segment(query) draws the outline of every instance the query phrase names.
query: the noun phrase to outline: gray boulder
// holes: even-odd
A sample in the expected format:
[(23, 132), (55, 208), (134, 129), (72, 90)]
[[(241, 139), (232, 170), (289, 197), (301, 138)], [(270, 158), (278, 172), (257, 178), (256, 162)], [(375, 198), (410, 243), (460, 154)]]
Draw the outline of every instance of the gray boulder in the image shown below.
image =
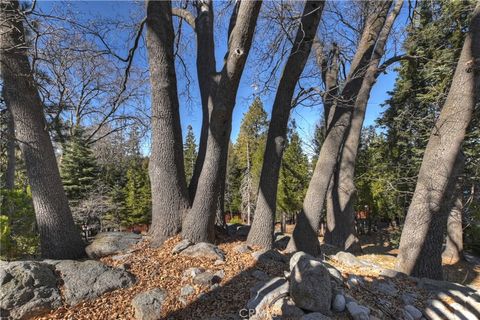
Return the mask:
[(199, 274), (205, 272), (205, 270), (204, 268), (193, 267), (186, 269), (182, 274), (182, 279), (184, 280), (189, 278), (193, 278)]
[(196, 275), (193, 279), (193, 283), (203, 286), (209, 286), (217, 283), (221, 281), (221, 279), (219, 276), (208, 271)]
[(302, 317), (305, 313), (302, 309), (298, 308), (291, 299), (287, 298), (283, 298), (278, 300), (273, 304), (271, 308), (271, 312), (276, 316), (280, 316), (284, 319), (296, 319)]
[(248, 234), (250, 230), (251, 226), (245, 225), (240, 225), (236, 230), (236, 235), (239, 236), (243, 237), (244, 236), (248, 236)]
[(294, 267), (290, 276), (290, 295), (297, 306), (303, 309), (311, 311), (324, 313), (328, 314), (329, 312), (332, 300), (332, 290), (329, 273), (325, 266), (318, 260), (304, 258), (300, 258), (298, 262)]
[(234, 250), (235, 252), (241, 254), (247, 253), (252, 251), (252, 248), (246, 244), (240, 244), (236, 246), (235, 245)]
[(407, 317), (409, 316), (414, 320), (420, 320), (422, 317), (423, 316), (421, 311), (416, 308), (415, 306), (411, 305), (406, 305), (404, 308), (404, 313)]
[(369, 320), (370, 310), (369, 308), (360, 305), (355, 302), (348, 302), (346, 306), (349, 313), (353, 320)]
[(57, 287), (57, 279), (52, 267), (45, 263), (29, 261), (11, 262), (0, 261), (0, 309), (2, 312), (2, 316), (8, 316), (14, 319), (28, 318), (40, 315), (54, 308), (60, 307), (62, 304), (60, 293)]
[(174, 246), (171, 252), (173, 254), (177, 254), (184, 250), (188, 247), (192, 245), (192, 243), (187, 239), (185, 239), (181, 241), (176, 245)]
[(216, 261), (214, 260), (219, 260), (224, 261), (225, 257), (223, 251), (218, 248), (218, 247), (214, 245), (209, 243), (202, 242), (191, 246), (180, 252), (182, 253), (179, 254), (197, 258), (201, 258)]
[(287, 246), (290, 239), (290, 236), (280, 233), (275, 235), (274, 246), (276, 248), (280, 250), (285, 250)]
[(247, 309), (253, 310), (254, 309), (256, 310), (256, 314), (259, 314), (274, 301), (280, 297), (288, 294), (289, 290), (289, 284), (284, 278), (276, 277), (265, 283), (262, 283), (252, 288), (251, 295), (251, 299), (247, 303)]
[(134, 233), (122, 232), (108, 232), (104, 233), (100, 233), (96, 236), (91, 244), (86, 247), (86, 252), (89, 257), (95, 259), (106, 256), (119, 253), (123, 253), (127, 252), (130, 247), (138, 243), (142, 238), (142, 236)]
[(279, 262), (283, 263), (287, 261), (289, 259), (283, 255), (279, 252), (275, 250), (262, 250), (251, 253), (253, 254), (250, 255), (257, 261), (266, 263), (271, 262)]
[(349, 275), (348, 279), (347, 280), (347, 287), (351, 289), (364, 286), (364, 282), (362, 278), (358, 276), (354, 275)]
[(336, 260), (348, 266), (357, 267), (362, 267), (367, 265), (367, 264), (356, 257), (352, 254), (348, 252), (345, 252), (341, 251), (332, 257)]
[(157, 288), (141, 293), (135, 296), (132, 301), (132, 305), (134, 309), (135, 313), (135, 319), (140, 320), (155, 320), (160, 319), (162, 305), (164, 301), (167, 296), (166, 292), (161, 289)]
[(332, 310), (336, 312), (343, 312), (345, 309), (346, 305), (346, 301), (344, 295), (340, 294), (336, 294), (333, 300), (332, 305)]
[(188, 303), (188, 302), (187, 298), (195, 293), (195, 289), (191, 286), (189, 285), (185, 285), (187, 286), (182, 287), (180, 291), (180, 295), (178, 299), (183, 305), (187, 305)]
[(64, 284), (64, 298), (66, 303), (70, 305), (74, 305), (84, 300), (93, 299), (106, 292), (112, 291), (119, 288), (125, 288), (131, 286), (135, 281), (134, 276), (127, 271), (107, 266), (97, 261), (89, 260), (83, 262), (70, 260), (66, 260), (59, 263), (55, 266)]

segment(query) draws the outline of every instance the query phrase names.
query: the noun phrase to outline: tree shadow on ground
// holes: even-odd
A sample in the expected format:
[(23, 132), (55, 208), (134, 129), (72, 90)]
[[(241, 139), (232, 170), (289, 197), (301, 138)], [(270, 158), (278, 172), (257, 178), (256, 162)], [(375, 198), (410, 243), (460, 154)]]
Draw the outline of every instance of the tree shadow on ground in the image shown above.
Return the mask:
[(268, 274), (270, 278), (283, 276), (288, 267), (287, 263), (276, 261), (266, 261), (268, 262), (257, 261), (254, 265), (243, 270), (235, 276), (226, 282), (221, 284), (215, 288), (199, 295), (195, 300), (191, 301), (181, 309), (168, 313), (164, 319), (219, 319), (247, 319), (254, 314), (245, 307), (250, 297), (250, 289), (262, 281), (252, 276), (252, 272), (256, 270), (262, 271)]

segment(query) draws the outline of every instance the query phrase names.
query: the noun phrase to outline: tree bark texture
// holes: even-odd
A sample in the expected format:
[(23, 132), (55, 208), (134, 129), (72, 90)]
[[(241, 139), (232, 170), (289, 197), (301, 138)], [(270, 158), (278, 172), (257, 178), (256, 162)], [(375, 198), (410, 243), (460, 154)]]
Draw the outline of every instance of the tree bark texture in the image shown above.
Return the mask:
[(417, 277), (426, 277), (436, 279), (442, 279), (442, 245), (448, 216), (443, 209), (450, 195), (454, 192), (455, 184), (455, 162), (461, 151), (461, 146), (465, 136), (465, 131), (471, 120), (474, 108), (479, 99), (480, 85), (480, 1), (477, 1), (471, 23), (469, 32), (466, 37), (447, 98), (429, 139), (422, 162), (414, 194), (406, 218), (401, 238), (396, 267), (397, 270)]
[(152, 118), (152, 143), (149, 167), (152, 195), (152, 224), (150, 230), (153, 240), (153, 245), (160, 245), (164, 240), (180, 231), (182, 218), (189, 206), (188, 193), (184, 172), (183, 149), (175, 68), (174, 61), (174, 31), (172, 21), (172, 10), (170, 1), (146, 1), (147, 11), (147, 35), (146, 40), (148, 55), (152, 96), (151, 100)]
[(15, 132), (14, 121), (13, 116), (9, 108), (7, 106), (7, 140), (8, 138), (7, 145), (7, 166), (5, 176), (5, 188), (8, 190), (13, 190), (15, 186), (15, 171), (16, 167), (15, 144)]
[(384, 25), (388, 10), (381, 10), (391, 5), (392, 1), (384, 1), (376, 4), (377, 10), (373, 11), (368, 20), (364, 29), (352, 64), (354, 68), (349, 71), (346, 83), (341, 93), (336, 99), (335, 105), (330, 112), (332, 113), (330, 125), (327, 129), (327, 135), (321, 148), (318, 160), (303, 203), (303, 208), (299, 215), (298, 219), (288, 246), (288, 251), (303, 251), (316, 256), (320, 255), (320, 245), (318, 239), (318, 232), (322, 210), (329, 185), (331, 179), (349, 128), (356, 98), (361, 86), (375, 46), (376, 41)]
[(196, 60), (197, 72), (197, 76), (200, 89), (202, 108), (202, 124), (199, 145), (199, 149), (192, 176), (188, 187), (189, 191), (190, 201), (193, 202), (196, 192), (199, 177), (204, 163), (208, 134), (209, 119), (211, 112), (208, 101), (215, 83), (216, 65), (215, 58), (214, 33), (213, 26), (214, 22), (213, 5), (211, 0), (197, 1), (197, 16), (195, 20), (195, 28), (197, 43), (197, 56)]
[(0, 71), (3, 81), (5, 101), (11, 112), (15, 123), (16, 137), (25, 160), (27, 174), (31, 188), (33, 203), (40, 236), (40, 247), (42, 257), (56, 259), (77, 259), (85, 256), (84, 245), (79, 232), (74, 223), (63, 187), (58, 168), (53, 147), (48, 132), (43, 112), (42, 104), (27, 55), (22, 15), (17, 1), (1, 1), (0, 6)]
[(222, 175), (222, 168), (226, 163), (231, 127), (231, 119), (239, 83), (252, 42), (256, 22), (261, 5), (261, 1), (242, 1), (237, 4), (238, 8), (232, 17), (230, 27), (228, 49), (223, 69), (216, 78), (214, 89), (210, 88), (209, 107), (211, 111), (205, 157), (192, 206), (183, 223), (182, 233), (183, 237), (193, 242), (213, 241), (214, 235), (212, 231), (218, 202), (218, 194), (223, 191), (219, 182)]
[(269, 248), (273, 248), (274, 223), (275, 217), (278, 180), (282, 157), (285, 146), (288, 122), (292, 105), (292, 99), (296, 85), (308, 59), (320, 20), (325, 2), (316, 0), (306, 1), (302, 17), (291, 52), (287, 61), (281, 77), (272, 109), (272, 115), (269, 127), (261, 174), (259, 189), (253, 223), (247, 239), (248, 244)]
[[(363, 82), (356, 99), (350, 127), (348, 131), (347, 137), (342, 149), (340, 160), (337, 164), (332, 181), (333, 185), (328, 197), (330, 205), (327, 206), (327, 231), (325, 237), (325, 242), (338, 247), (346, 251), (357, 252), (361, 251), (360, 244), (356, 234), (354, 223), (355, 212), (354, 207), (354, 203), (356, 191), (354, 183), (355, 164), (361, 137), (361, 132), (371, 91), (379, 74), (379, 64), (385, 52), (385, 48), (390, 32), (403, 4), (403, 0), (398, 0), (393, 9), (388, 16), (378, 38), (372, 57), (367, 69)], [(388, 13), (389, 7), (381, 7), (384, 11), (380, 13), (383, 15)]]
[[(463, 226), (462, 222), (463, 216), (463, 191), (461, 178), (457, 176), (455, 184), (455, 189), (453, 193), (449, 204), (446, 208), (446, 212), (444, 213), (448, 215), (447, 221), (446, 238), (445, 247), (442, 253), (442, 258), (446, 260), (449, 263), (453, 264), (463, 259)], [(455, 171), (462, 175), (464, 169), (464, 158), (461, 153), (457, 159)]]

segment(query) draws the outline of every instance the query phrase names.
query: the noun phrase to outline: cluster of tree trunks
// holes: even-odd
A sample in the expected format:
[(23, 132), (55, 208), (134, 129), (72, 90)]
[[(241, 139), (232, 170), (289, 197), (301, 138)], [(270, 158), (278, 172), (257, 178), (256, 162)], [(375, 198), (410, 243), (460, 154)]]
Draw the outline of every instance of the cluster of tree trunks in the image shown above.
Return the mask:
[[(223, 209), (226, 169), (233, 111), (240, 81), (251, 46), (262, 1), (236, 1), (228, 28), (228, 48), (221, 71), (216, 71), (212, 0), (196, 1), (196, 16), (186, 9), (173, 8), (170, 1), (146, 0), (147, 51), (150, 70), (152, 125), (151, 154), (149, 166), (152, 195), (152, 224), (150, 228), (154, 245), (160, 245), (167, 238), (181, 231), (183, 237), (193, 242), (214, 241), (214, 224), (224, 226)], [(292, 251), (301, 250), (316, 256), (321, 255), (318, 233), (323, 207), (327, 207), (327, 226), (325, 241), (344, 250), (357, 251), (361, 248), (354, 230), (355, 166), (362, 128), (371, 91), (384, 66), (380, 65), (392, 27), (402, 7), (403, 0), (370, 1), (366, 5), (368, 14), (347, 77), (339, 88), (339, 49), (334, 43), (328, 58), (323, 54), (324, 46), (315, 38), (326, 1), (306, 0), (292, 48), (280, 79), (272, 109), (253, 224), (248, 237), (249, 244), (272, 248), (278, 179), (295, 88), (313, 47), (326, 89), (323, 95), (326, 134), (288, 249)], [(458, 186), (463, 167), (462, 143), (475, 106), (480, 97), (480, 2), (478, 2), (457, 66), (449, 93), (428, 143), (401, 238), (397, 269), (408, 274), (441, 278), (442, 242), (447, 232), (447, 245), (444, 256), (459, 260), (462, 248), (461, 229), (462, 201)], [(0, 70), (3, 82), (3, 95), (11, 117), (9, 132), (17, 141), (24, 156), (41, 240), (42, 255), (47, 258), (79, 258), (84, 256), (84, 244), (74, 223), (62, 185), (51, 140), (46, 126), (42, 104), (27, 53), (23, 15), (17, 1), (1, 1), (0, 6)], [(194, 30), (197, 41), (197, 75), (200, 88), (203, 120), (197, 160), (188, 186), (185, 178), (174, 50), (175, 33), (172, 20), (174, 15), (186, 21)], [(8, 148), (9, 159), (7, 187), (13, 189), (14, 157), (15, 142), (12, 138)]]
[(271, 248), (273, 244), (274, 225), (277, 202), (277, 190), (280, 167), (286, 139), (287, 127), (292, 106), (292, 98), (294, 94), (296, 85), (308, 59), (321, 17), (325, 1), (306, 1), (303, 13), (292, 48), (281, 77), (272, 109), (272, 114), (269, 127), (257, 201), (254, 220), (247, 241), (251, 244)]
[[(326, 112), (327, 130), (325, 140), (322, 145), (315, 169), (308, 188), (306, 196), (288, 247), (290, 251), (300, 250), (315, 255), (320, 255), (320, 245), (317, 237), (323, 207), (334, 172), (342, 152), (351, 124), (352, 116), (356, 107), (356, 101), (363, 84), (373, 57), (375, 47), (385, 23), (392, 1), (383, 1), (374, 3), (364, 28), (343, 89), (333, 98), (332, 104)], [(353, 217), (342, 221), (342, 216), (336, 222), (334, 217), (327, 217), (327, 237), (333, 238), (331, 233), (340, 234), (342, 241), (337, 241), (343, 248), (348, 241), (352, 246), (356, 241), (350, 237), (355, 237), (353, 226)], [(345, 228), (346, 232), (342, 231), (336, 232), (334, 228)], [(332, 187), (332, 193), (336, 192)]]

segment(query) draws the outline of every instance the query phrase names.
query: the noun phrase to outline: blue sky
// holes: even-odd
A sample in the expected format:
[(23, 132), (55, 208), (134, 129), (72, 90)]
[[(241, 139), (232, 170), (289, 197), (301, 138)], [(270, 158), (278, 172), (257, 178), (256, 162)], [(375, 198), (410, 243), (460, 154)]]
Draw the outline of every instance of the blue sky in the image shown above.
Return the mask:
[[(181, 115), (182, 128), (185, 136), (186, 127), (190, 124), (193, 128), (198, 142), (201, 123), (201, 113), (199, 99), (199, 90), (196, 82), (195, 57), (196, 49), (193, 34), (189, 27), (185, 25), (184, 29), (185, 41), (182, 56), (190, 70), (192, 81), (189, 92), (191, 99), (187, 100), (184, 95), (180, 95)], [(143, 13), (142, 5), (138, 2), (122, 1), (113, 2), (103, 1), (78, 1), (69, 3), (81, 20), (94, 16), (117, 19), (131, 22), (142, 17)], [(251, 52), (245, 69), (237, 96), (237, 102), (234, 110), (231, 138), (234, 142), (238, 134), (242, 116), (247, 110), (255, 92), (252, 86), (255, 68)], [(387, 99), (387, 92), (393, 88), (396, 75), (393, 68), (389, 68), (389, 72), (380, 76), (372, 92), (367, 111), (365, 125), (372, 125), (382, 111), (381, 104)], [(310, 141), (313, 136), (313, 130), (321, 115), (322, 105), (310, 107), (299, 106), (292, 111), (292, 116), (295, 120), (300, 134), (305, 141)], [(217, 70), (222, 67), (223, 59), (226, 49), (225, 31), (229, 14), (228, 12), (223, 20), (219, 18), (215, 27), (216, 35), (216, 48)], [(127, 41), (127, 33), (112, 31), (111, 40), (114, 46), (118, 47), (119, 53), (124, 56), (132, 42)], [(143, 41), (136, 54), (135, 65), (141, 68), (147, 68), (145, 47)], [(270, 113), (274, 97), (274, 91), (269, 94), (261, 97), (266, 111)], [(60, 3), (53, 1), (41, 1), (37, 4), (39, 9), (47, 12)], [(186, 83), (184, 77), (180, 75), (181, 71), (177, 65), (178, 88), (180, 93), (185, 91)], [(144, 104), (149, 104), (150, 98), (146, 95)], [(402, 16), (397, 20), (405, 21)], [(130, 18), (133, 14), (137, 18)]]

